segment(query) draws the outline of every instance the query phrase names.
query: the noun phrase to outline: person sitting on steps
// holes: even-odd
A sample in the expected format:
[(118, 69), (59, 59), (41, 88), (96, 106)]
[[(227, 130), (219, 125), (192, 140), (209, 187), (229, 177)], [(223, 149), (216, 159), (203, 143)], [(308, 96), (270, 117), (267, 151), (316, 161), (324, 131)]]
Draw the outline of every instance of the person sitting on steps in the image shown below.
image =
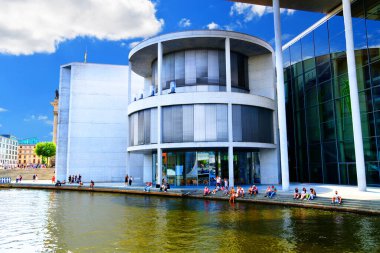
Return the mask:
[(207, 196), (210, 195), (211, 192), (207, 186), (204, 187), (203, 196)]
[(294, 192), (293, 199), (298, 199), (302, 196), (301, 195), (299, 192), (298, 188), (295, 188)]
[(145, 188), (144, 187), (144, 192), (150, 192), (150, 188), (152, 187), (152, 182), (147, 182)]
[(342, 198), (338, 193), (338, 191), (335, 191), (335, 194), (332, 198), (332, 202), (331, 202), (332, 204), (336, 203), (341, 204), (342, 202)]
[(272, 199), (276, 194), (277, 190), (273, 184), (271, 190), (271, 191), (268, 196), (268, 197)]

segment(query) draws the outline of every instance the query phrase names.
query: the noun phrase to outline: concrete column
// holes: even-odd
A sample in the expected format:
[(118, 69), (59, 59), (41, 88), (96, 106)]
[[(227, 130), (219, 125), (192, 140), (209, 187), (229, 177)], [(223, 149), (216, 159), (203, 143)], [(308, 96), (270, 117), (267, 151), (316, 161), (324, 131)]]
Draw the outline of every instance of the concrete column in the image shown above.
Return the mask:
[(233, 138), (232, 119), (232, 105), (230, 102), (228, 105), (228, 139), (229, 143), (228, 150), (228, 162), (229, 180), (229, 184), (230, 186), (234, 186), (234, 176), (233, 157)]
[(157, 180), (156, 184), (160, 184), (161, 186), (163, 176), (162, 175), (162, 150), (161, 148), (157, 148)]
[(228, 150), (228, 157), (229, 173), (229, 185), (230, 187), (234, 186), (234, 176), (233, 159), (233, 146), (231, 145), (229, 145)]
[(361, 123), (359, 101), (357, 83), (356, 68), (354, 47), (353, 34), (352, 24), (351, 7), (351, 0), (343, 0), (343, 12), (345, 29), (346, 47), (348, 70), (350, 93), (352, 116), (354, 139), (356, 166), (358, 186), (359, 191), (366, 191), (366, 183), (365, 164), (363, 148), (363, 143)]
[(54, 118), (53, 129), (53, 140), (52, 138), (53, 143), (57, 145), (57, 136), (58, 120), (58, 107), (59, 101), (56, 97), (54, 101), (50, 103), (53, 107), (53, 114)]
[(126, 155), (126, 169), (125, 174), (128, 174), (129, 176), (131, 175), (130, 164), (130, 154), (127, 150)]
[(157, 109), (157, 146), (158, 144), (157, 153), (157, 176), (157, 184), (161, 184), (162, 182), (162, 149), (160, 148), (161, 144), (161, 136), (162, 138), (161, 129), (162, 124), (161, 123), (162, 119), (161, 114), (162, 110), (161, 106), (158, 106)]
[(283, 70), (282, 44), (281, 33), (281, 26), (280, 7), (279, 0), (273, 0), (274, 25), (275, 33), (275, 50), (277, 82), (277, 92), (278, 112), (278, 116), (280, 148), (281, 166), (282, 183), (282, 187), (283, 191), (289, 191), (289, 175), (288, 158), (287, 141), (287, 137), (285, 101), (284, 81)]
[(157, 95), (161, 95), (162, 87), (162, 60), (163, 56), (162, 47), (162, 43), (160, 42), (158, 42), (158, 52), (157, 59), (158, 82), (158, 88)]
[(227, 92), (231, 92), (231, 66), (230, 49), (230, 40), (231, 39), (227, 38), (225, 40), (225, 51), (226, 69), (226, 90)]
[(131, 79), (132, 71), (132, 64), (133, 63), (129, 62), (128, 75), (128, 96), (127, 94), (128, 98), (128, 104), (132, 103), (131, 102), (131, 96), (133, 95), (131, 95), (132, 77)]

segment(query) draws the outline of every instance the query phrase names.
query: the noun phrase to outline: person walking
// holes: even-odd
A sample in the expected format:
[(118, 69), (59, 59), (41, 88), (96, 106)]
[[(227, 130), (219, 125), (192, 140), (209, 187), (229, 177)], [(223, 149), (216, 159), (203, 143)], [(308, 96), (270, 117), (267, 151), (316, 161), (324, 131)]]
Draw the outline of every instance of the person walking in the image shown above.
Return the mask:
[(129, 182), (129, 178), (128, 173), (125, 178), (125, 186), (127, 186)]
[(225, 178), (224, 181), (224, 186), (228, 191), (229, 186), (227, 178)]

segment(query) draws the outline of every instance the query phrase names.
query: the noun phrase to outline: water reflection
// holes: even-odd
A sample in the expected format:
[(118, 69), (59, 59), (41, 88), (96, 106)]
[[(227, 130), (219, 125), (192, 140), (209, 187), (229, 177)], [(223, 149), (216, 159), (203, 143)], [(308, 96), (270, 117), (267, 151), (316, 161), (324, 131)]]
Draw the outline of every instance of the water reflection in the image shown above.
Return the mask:
[(0, 252), (14, 251), (27, 252), (101, 252), (220, 252), (250, 252), (254, 251), (283, 252), (373, 252), (380, 251), (379, 240), (380, 218), (351, 214), (330, 212), (307, 209), (289, 208), (241, 203), (230, 204), (226, 202), (124, 195), (114, 194), (48, 191), (15, 190), (0, 190), (1, 201), (7, 205), (1, 205), (0, 229)]

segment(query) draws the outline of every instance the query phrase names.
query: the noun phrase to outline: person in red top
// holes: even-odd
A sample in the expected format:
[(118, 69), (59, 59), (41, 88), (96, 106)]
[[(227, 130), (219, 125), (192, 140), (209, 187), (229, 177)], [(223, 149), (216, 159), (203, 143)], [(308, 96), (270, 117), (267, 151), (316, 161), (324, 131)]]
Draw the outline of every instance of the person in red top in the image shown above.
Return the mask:
[(53, 175), (52, 180), (53, 185), (55, 182), (55, 175)]
[(205, 185), (203, 196), (206, 196), (210, 194), (211, 193), (208, 187), (206, 186)]

